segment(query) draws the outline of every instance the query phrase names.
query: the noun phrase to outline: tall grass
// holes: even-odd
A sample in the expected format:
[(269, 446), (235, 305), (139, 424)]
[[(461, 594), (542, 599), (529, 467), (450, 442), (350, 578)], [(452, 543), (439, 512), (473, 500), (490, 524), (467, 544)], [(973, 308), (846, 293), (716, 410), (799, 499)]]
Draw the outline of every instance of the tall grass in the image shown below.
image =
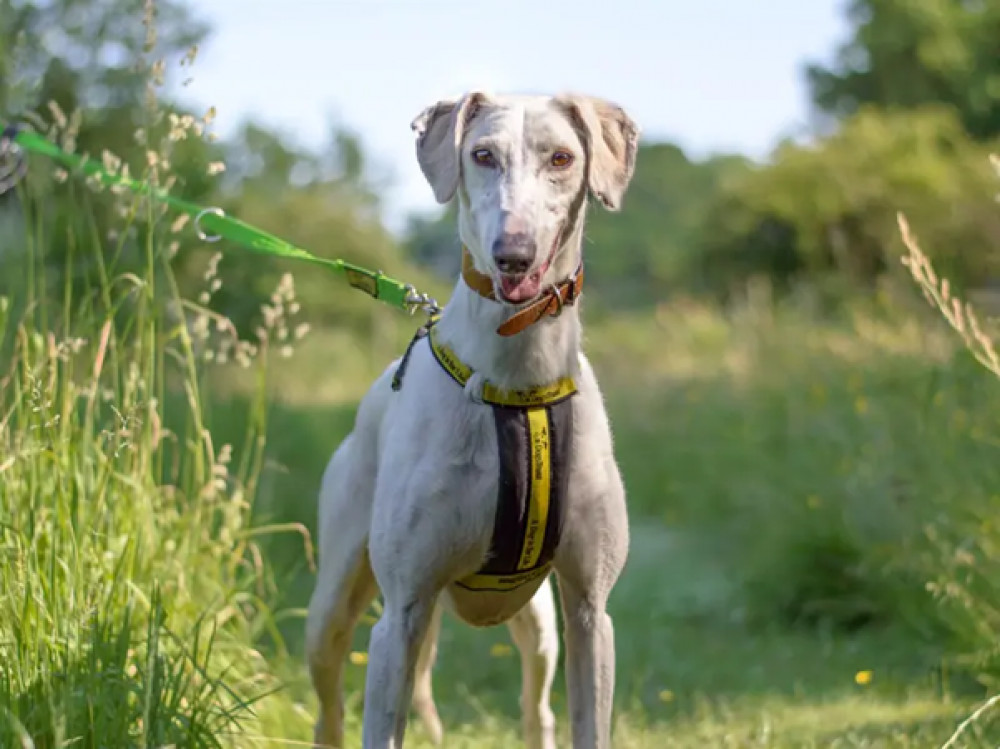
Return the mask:
[[(271, 351), (289, 345), (294, 286), (287, 277), (264, 312), (264, 322), (254, 341), (241, 340), (233, 325), (206, 307), (219, 283), (215, 257), (206, 272), (206, 289), (199, 303), (183, 298), (171, 269), (172, 248), (182, 227), (153, 202), (118, 191), (106, 191), (38, 162), (0, 215), (0, 273), (7, 296), (0, 297), (0, 747), (243, 746), (268, 727), (268, 710), (295, 710), (279, 698), (261, 701), (281, 686), (258, 648), (263, 640), (281, 658), (278, 615), (268, 607), (273, 587), (255, 539), (262, 533), (286, 529), (251, 529), (251, 516), (264, 448), (267, 370)], [(208, 367), (247, 368), (256, 374), (254, 395), (248, 402), (243, 445), (217, 445), (206, 422)], [(152, 87), (143, 139), (149, 144), (141, 176), (160, 185), (170, 179), (166, 166), (178, 123), (159, 114)], [(75, 119), (54, 109), (47, 132), (71, 149)], [(104, 163), (115, 171), (127, 167), (108, 153)]]
[[(984, 501), (965, 502), (961, 509), (942, 514), (925, 528), (933, 549), (930, 580), (926, 587), (942, 607), (942, 618), (953, 637), (958, 663), (973, 673), (994, 694), (959, 726), (944, 746), (952, 748), (966, 731), (979, 722), (1000, 703), (1000, 613), (1000, 526), (997, 522), (1000, 496), (994, 489)], [(1000, 381), (1000, 357), (990, 325), (996, 320), (983, 322), (971, 304), (954, 295), (946, 278), (939, 277), (904, 216), (899, 214), (898, 223), (907, 254), (902, 260), (927, 300), (961, 338), (966, 348), (983, 367)], [(1000, 442), (995, 437), (989, 440), (995, 453), (1000, 447)], [(993, 156), (992, 161), (1000, 177), (1000, 158)]]

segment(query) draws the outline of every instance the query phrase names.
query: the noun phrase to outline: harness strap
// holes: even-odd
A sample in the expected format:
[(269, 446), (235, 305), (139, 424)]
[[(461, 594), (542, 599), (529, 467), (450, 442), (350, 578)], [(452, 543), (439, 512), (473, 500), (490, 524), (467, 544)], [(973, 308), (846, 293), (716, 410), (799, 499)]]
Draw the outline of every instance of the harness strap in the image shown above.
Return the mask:
[[(577, 392), (575, 381), (570, 377), (563, 377), (549, 384), (525, 389), (503, 389), (489, 382), (484, 382), (481, 397), (482, 401), (492, 405), (525, 408), (537, 407), (554, 404), (563, 401)], [(428, 335), (432, 352), (441, 367), (460, 385), (464, 387), (474, 372), (464, 364), (450, 348), (439, 340), (432, 326)]]
[[(478, 571), (459, 580), (454, 584), (471, 591), (508, 592), (537, 580), (549, 573), (560, 540), (568, 493), (568, 467), (570, 462), (573, 427), (573, 406), (570, 399), (577, 391), (574, 379), (565, 377), (547, 385), (525, 389), (502, 389), (488, 382), (483, 383), (480, 400), (492, 409), (497, 435), (499, 478), (496, 514), (487, 560)], [(435, 327), (439, 317), (435, 314), (415, 333), (393, 376), (391, 389), (399, 391), (412, 350), (420, 339), (427, 338), (434, 359), (458, 385), (465, 388), (474, 372), (446, 345), (439, 341)]]
[[(570, 277), (553, 286), (538, 299), (520, 310), (498, 327), (497, 332), (500, 336), (509, 337), (521, 332), (546, 316), (558, 316), (564, 306), (573, 304), (582, 292), (584, 275), (582, 263)], [(463, 244), (462, 253), (462, 278), (471, 289), (481, 296), (494, 301), (498, 301), (494, 292), (492, 278), (475, 269), (471, 254)]]
[(425, 324), (418, 328), (407, 347), (393, 376), (391, 383), (391, 387), (393, 391), (399, 391), (402, 386), (402, 381), (413, 349), (416, 343), (421, 339), (427, 336), (432, 326), (436, 323), (440, 316), (438, 312), (430, 316)]
[(573, 407), (571, 401), (563, 401), (555, 405), (535, 408), (492, 407), (497, 434), (499, 469), (497, 506), (487, 559), (478, 571), (454, 582), (458, 586), (471, 591), (508, 592), (544, 577), (550, 571), (561, 538), (568, 494), (568, 473), (573, 425)]

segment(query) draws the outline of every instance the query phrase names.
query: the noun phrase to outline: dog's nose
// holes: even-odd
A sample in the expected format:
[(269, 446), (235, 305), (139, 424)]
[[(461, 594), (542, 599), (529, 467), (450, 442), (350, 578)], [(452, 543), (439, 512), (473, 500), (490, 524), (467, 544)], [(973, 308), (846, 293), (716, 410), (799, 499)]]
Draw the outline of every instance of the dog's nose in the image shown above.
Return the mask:
[(524, 273), (530, 268), (534, 260), (536, 252), (536, 245), (531, 235), (523, 232), (503, 233), (494, 243), (492, 249), (492, 255), (498, 269), (503, 273)]

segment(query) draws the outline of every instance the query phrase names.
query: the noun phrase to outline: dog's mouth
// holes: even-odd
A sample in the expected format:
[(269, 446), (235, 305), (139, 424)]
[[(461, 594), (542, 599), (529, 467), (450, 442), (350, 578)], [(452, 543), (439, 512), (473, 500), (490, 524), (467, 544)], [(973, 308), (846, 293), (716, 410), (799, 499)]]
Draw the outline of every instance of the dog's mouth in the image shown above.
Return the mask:
[(514, 304), (521, 304), (531, 301), (539, 295), (541, 290), (541, 280), (549, 265), (548, 259), (541, 267), (529, 273), (500, 273), (499, 278), (500, 294), (504, 300)]
[(563, 229), (560, 229), (545, 261), (537, 268), (529, 272), (521, 273), (498, 273), (499, 289), (499, 295), (505, 301), (512, 304), (524, 304), (532, 301), (540, 295), (542, 288), (542, 279), (549, 268), (559, 248)]

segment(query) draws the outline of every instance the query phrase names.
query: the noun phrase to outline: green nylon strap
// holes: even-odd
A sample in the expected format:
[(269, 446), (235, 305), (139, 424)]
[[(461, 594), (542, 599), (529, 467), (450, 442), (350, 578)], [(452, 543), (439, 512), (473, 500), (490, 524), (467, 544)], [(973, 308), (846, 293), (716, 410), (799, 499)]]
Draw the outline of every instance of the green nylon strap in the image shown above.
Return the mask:
[(154, 190), (148, 183), (113, 174), (98, 163), (85, 157), (68, 153), (36, 133), (19, 129), (12, 140), (24, 150), (49, 157), (69, 170), (97, 179), (106, 186), (122, 185), (136, 193), (147, 194), (194, 219), (197, 230), (224, 238), (251, 251), (266, 255), (293, 258), (325, 267), (345, 276), (349, 284), (377, 299), (410, 312), (422, 307), (432, 312), (437, 308), (434, 300), (416, 291), (413, 287), (385, 275), (380, 271), (374, 271), (337, 259), (322, 258), (238, 219), (223, 215), (220, 209), (203, 207), (172, 196), (164, 190)]

